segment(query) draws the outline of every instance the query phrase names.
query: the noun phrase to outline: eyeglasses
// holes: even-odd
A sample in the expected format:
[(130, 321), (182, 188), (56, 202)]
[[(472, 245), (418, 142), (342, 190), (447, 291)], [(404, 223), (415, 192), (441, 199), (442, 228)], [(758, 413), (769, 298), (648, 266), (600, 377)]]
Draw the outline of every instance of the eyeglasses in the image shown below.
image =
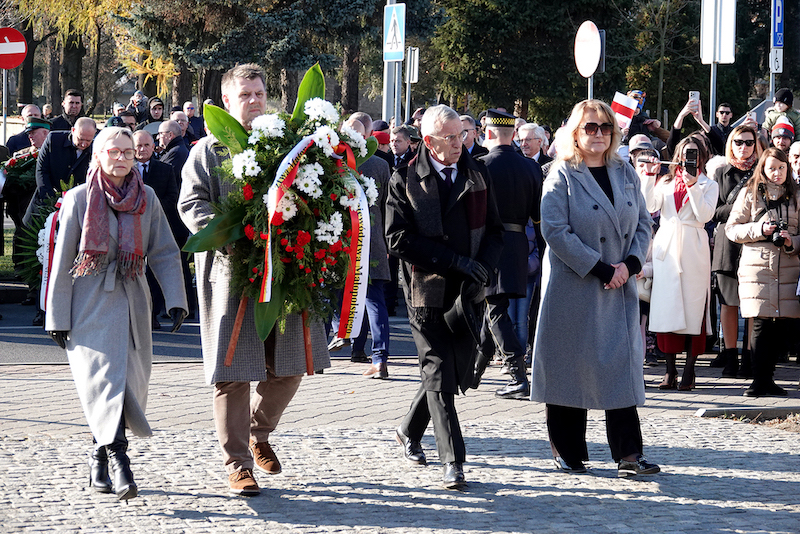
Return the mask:
[(186, 109), (192, 109), (192, 110), (196, 108), (193, 106), (187, 106)]
[(446, 143), (451, 144), (458, 140), (459, 142), (465, 140), (468, 134), (468, 131), (464, 130), (457, 134), (453, 134), (443, 137), (434, 135), (430, 135), (430, 136), (438, 139), (442, 139), (446, 141)]
[(727, 115), (732, 114), (732, 111), (728, 110), (719, 110), (717, 113), (721, 115)]
[(118, 160), (122, 154), (126, 160), (133, 160), (135, 156), (135, 150), (131, 149), (121, 150), (116, 148), (112, 148), (105, 151), (111, 159)]
[(588, 135), (592, 136), (597, 134), (598, 128), (604, 137), (612, 134), (614, 128), (613, 124), (609, 123), (598, 124), (589, 122), (585, 124), (581, 127), (585, 132)]
[(740, 147), (743, 145), (748, 146), (746, 147), (751, 147), (755, 145), (755, 140), (751, 139), (734, 139), (733, 142), (735, 145)]

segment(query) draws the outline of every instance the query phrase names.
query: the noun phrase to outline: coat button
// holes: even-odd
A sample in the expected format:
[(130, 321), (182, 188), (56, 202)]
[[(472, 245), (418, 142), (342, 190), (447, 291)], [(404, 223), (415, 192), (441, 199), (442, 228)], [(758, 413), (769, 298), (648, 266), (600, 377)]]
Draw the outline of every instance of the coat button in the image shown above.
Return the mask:
[(624, 238), (626, 238), (627, 239), (629, 235), (629, 234), (626, 233), (624, 236)]
[(442, 239), (445, 241), (449, 240), (449, 236), (445, 234), (446, 235), (443, 235)]
[(606, 239), (605, 237), (601, 237), (600, 240), (601, 243), (603, 243), (607, 240)]
[(432, 257), (431, 259), (432, 263), (437, 263), (438, 259), (436, 257)]
[(599, 206), (595, 204), (593, 207), (594, 210), (598, 210), (599, 208)]
[(628, 206), (632, 206), (632, 202), (630, 201), (627, 202)]

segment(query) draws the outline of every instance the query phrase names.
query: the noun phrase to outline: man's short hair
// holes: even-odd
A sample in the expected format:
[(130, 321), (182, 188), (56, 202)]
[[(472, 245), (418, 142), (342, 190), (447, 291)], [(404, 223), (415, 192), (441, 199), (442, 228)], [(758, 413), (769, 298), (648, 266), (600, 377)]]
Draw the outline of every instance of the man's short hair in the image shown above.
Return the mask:
[(72, 129), (80, 130), (86, 128), (90, 126), (95, 130), (97, 130), (97, 125), (94, 120), (88, 117), (79, 117), (75, 122)]
[(84, 96), (81, 91), (74, 89), (68, 89), (64, 95), (64, 99), (68, 96), (79, 97), (82, 101)]
[(221, 83), (222, 92), (224, 93), (233, 83), (236, 78), (243, 78), (249, 80), (259, 78), (266, 87), (266, 75), (262, 68), (256, 64), (252, 63), (238, 65), (230, 69), (223, 75)]
[(364, 128), (366, 133), (369, 134), (373, 129), (372, 124), (372, 120), (371, 116), (364, 112), (355, 112), (350, 115), (349, 119), (358, 121), (362, 124)]
[(462, 121), (466, 121), (470, 124), (471, 128), (476, 128), (476, 122), (474, 118), (469, 115), (462, 115), (458, 118)]
[(460, 120), (457, 112), (448, 106), (441, 104), (428, 108), (422, 118), (420, 125), (421, 134), (423, 138), (428, 135), (433, 135), (440, 130), (443, 124), (452, 120)]
[[(159, 127), (159, 133), (167, 130), (174, 134), (177, 137), (181, 137), (181, 127), (176, 121), (172, 120), (164, 121)], [(166, 126), (165, 130), (161, 129)]]
[(139, 137), (141, 137), (145, 136), (149, 137), (151, 143), (155, 142), (154, 138), (152, 134), (146, 130), (142, 129), (143, 130), (138, 130), (134, 132), (133, 133), (134, 145), (136, 141)]
[(730, 104), (728, 103), (723, 103), (725, 102), (721, 103), (717, 106), (717, 111), (721, 108), (726, 107), (732, 110), (732, 108)]
[(522, 135), (523, 133), (532, 132), (535, 138), (546, 141), (546, 137), (544, 129), (535, 123), (526, 123), (519, 127), (518, 132), (519, 135)]
[(406, 140), (410, 140), (411, 136), (410, 130), (405, 125), (401, 125), (396, 127), (391, 130), (391, 134), (397, 136), (403, 136)]
[(131, 117), (136, 118), (136, 117), (135, 113), (126, 109), (126, 110), (121, 111), (118, 115), (120, 117)]

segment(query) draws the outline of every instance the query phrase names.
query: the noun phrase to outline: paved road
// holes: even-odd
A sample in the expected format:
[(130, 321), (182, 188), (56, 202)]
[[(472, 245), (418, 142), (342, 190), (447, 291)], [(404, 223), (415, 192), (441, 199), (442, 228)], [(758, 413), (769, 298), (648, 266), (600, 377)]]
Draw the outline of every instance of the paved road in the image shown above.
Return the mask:
[[(130, 455), (142, 496), (126, 505), (86, 488), (86, 458), (91, 441), (67, 365), (0, 365), (0, 532), (167, 532), (208, 533), (249, 532), (469, 533), (554, 532), (620, 533), (653, 532), (800, 532), (800, 435), (730, 419), (699, 418), (692, 415), (701, 407), (725, 407), (735, 412), (748, 405), (765, 411), (800, 406), (797, 364), (781, 365), (778, 382), (791, 390), (789, 399), (746, 399), (740, 395), (747, 384), (742, 380), (714, 378), (718, 371), (701, 366), (696, 392), (663, 392), (648, 387), (648, 405), (640, 410), (647, 455), (663, 467), (664, 473), (641, 480), (618, 479), (606, 445), (602, 412), (591, 412), (588, 431), (591, 474), (578, 476), (563, 475), (552, 468), (542, 406), (533, 402), (496, 400), (491, 392), (505, 380), (496, 367), (489, 368), (483, 387), (457, 399), (467, 444), (467, 492), (450, 492), (439, 488), (441, 470), (431, 432), (423, 442), (431, 464), (426, 468), (409, 467), (401, 458), (392, 433), (418, 386), (416, 363), (409, 359), (392, 359), (389, 381), (367, 380), (359, 375), (365, 367), (339, 358), (325, 374), (305, 378), (272, 441), (285, 469), (277, 476), (256, 475), (264, 491), (255, 498), (228, 497), (210, 412), (211, 389), (204, 384), (200, 361), (154, 364), (148, 412), (155, 434), (151, 439), (131, 439)], [(658, 383), (663, 366), (647, 372), (648, 384)]]

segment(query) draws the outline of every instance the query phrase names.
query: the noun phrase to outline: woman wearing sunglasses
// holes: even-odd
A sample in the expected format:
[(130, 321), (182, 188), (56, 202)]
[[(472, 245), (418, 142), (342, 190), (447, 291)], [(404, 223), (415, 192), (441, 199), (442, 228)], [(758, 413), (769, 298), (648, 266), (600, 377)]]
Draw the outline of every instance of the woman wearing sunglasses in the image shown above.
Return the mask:
[(541, 231), (548, 245), (543, 267), (542, 294), (534, 345), (531, 400), (546, 403), (546, 420), (556, 467), (571, 473), (584, 472), (588, 453), (585, 435), (588, 408), (605, 410), (608, 441), (620, 476), (656, 474), (661, 468), (645, 460), (637, 408), (645, 400), (642, 361), (643, 346), (639, 330), (639, 308), (635, 277), (645, 260), (650, 237), (651, 219), (640, 192), (639, 181), (632, 167), (616, 154), (622, 133), (616, 124), (614, 112), (604, 102), (587, 100), (576, 104), (566, 125), (556, 133), (557, 157), (544, 183), (541, 204)]
[(720, 318), (723, 334), (724, 348), (711, 363), (711, 367), (722, 367), (722, 377), (736, 377), (738, 372), (744, 377), (751, 377), (750, 353), (747, 341), (750, 335), (744, 335), (741, 370), (737, 350), (739, 302), (737, 274), (741, 245), (728, 239), (725, 233), (725, 225), (738, 194), (752, 174), (761, 154), (761, 148), (756, 131), (751, 125), (740, 125), (733, 130), (729, 136), (725, 148), (726, 164), (713, 170), (712, 177), (719, 187), (719, 195), (713, 221), (717, 223), (715, 232), (712, 268), (716, 282), (715, 289), (721, 305)]
[[(653, 279), (651, 292), (650, 331), (657, 333), (658, 348), (666, 355), (666, 374), (659, 388), (689, 391), (695, 387), (695, 364), (697, 357), (705, 348), (706, 333), (710, 331), (709, 303), (710, 299), (710, 272), (711, 262), (709, 241), (704, 225), (713, 217), (718, 201), (718, 184), (707, 177), (703, 171), (709, 158), (709, 149), (705, 139), (698, 134), (693, 134), (678, 143), (669, 174), (657, 183), (653, 177), (643, 180), (641, 184), (649, 212), (661, 211), (660, 227), (653, 240)], [(676, 354), (685, 351), (687, 355), (685, 367), (679, 387), (677, 381)]]
[(790, 318), (800, 317), (800, 304), (796, 296), (800, 266), (796, 256), (800, 250), (800, 239), (798, 225), (798, 209), (800, 202), (798, 187), (789, 174), (789, 160), (783, 151), (774, 147), (766, 150), (759, 160), (752, 177), (738, 195), (731, 211), (725, 230), (728, 239), (742, 244), (738, 272), (740, 305), (743, 318), (752, 318), (752, 354), (753, 382), (743, 395), (752, 397), (788, 395), (786, 391), (774, 382), (773, 375), (778, 355), (786, 349), (789, 342), (795, 335)]
[(179, 252), (163, 210), (153, 190), (144, 184), (135, 164), (133, 135), (128, 128), (106, 127), (94, 139), (92, 159), (85, 183), (66, 192), (59, 215), (59, 226), (46, 305), (45, 327), (57, 344), (66, 350), (76, 387), (95, 443), (90, 456), (90, 485), (96, 492), (115, 493), (121, 501), (136, 497), (138, 491), (131, 472), (127, 455), (126, 425), (136, 436), (152, 435), (145, 413), (152, 356), (151, 308), (150, 291), (144, 272), (146, 264), (154, 272), (162, 288), (173, 323), (173, 332), (179, 328), (187, 309)]

